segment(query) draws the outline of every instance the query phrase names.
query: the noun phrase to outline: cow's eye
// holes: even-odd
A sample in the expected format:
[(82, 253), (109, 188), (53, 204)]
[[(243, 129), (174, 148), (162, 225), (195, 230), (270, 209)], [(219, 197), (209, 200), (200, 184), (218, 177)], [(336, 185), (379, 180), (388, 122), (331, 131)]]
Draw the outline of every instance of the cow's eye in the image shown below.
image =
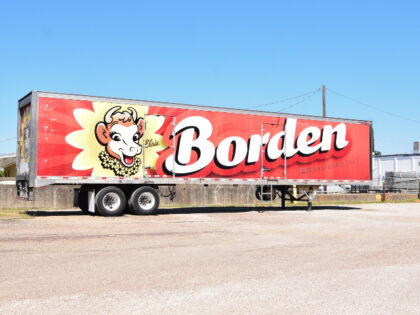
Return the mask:
[(140, 138), (140, 137), (139, 133), (135, 133), (137, 134), (134, 134), (133, 139), (134, 142), (137, 142)]
[(110, 135), (112, 140), (117, 141), (121, 141), (122, 139), (120, 134), (116, 133), (111, 133)]

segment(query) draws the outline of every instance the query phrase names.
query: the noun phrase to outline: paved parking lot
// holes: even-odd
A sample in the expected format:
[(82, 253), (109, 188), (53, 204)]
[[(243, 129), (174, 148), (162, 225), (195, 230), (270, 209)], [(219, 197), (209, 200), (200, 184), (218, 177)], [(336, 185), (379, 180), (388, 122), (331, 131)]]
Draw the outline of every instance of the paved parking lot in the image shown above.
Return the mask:
[(323, 313), (372, 313), (377, 314), (418, 313), (420, 309), (420, 203), (378, 204), (319, 207), (309, 213), (298, 207), (288, 211), (271, 208), (232, 208), (168, 209), (155, 216), (126, 216), (114, 218), (93, 217), (74, 210), (54, 211), (34, 211), (35, 219), (0, 222), (0, 314), (43, 313), (73, 314), (78, 313), (120, 314), (191, 313), (201, 314), (228, 313)]

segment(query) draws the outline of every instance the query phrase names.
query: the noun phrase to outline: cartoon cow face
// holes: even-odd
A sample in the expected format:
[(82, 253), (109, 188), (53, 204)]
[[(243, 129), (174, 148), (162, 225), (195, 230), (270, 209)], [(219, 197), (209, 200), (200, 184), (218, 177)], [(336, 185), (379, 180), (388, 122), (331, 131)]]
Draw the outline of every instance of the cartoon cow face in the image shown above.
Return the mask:
[(110, 109), (106, 114), (104, 118), (104, 122), (99, 122), (96, 126), (95, 130), (96, 136), (99, 142), (106, 147), (107, 153), (112, 157), (120, 161), (125, 167), (132, 167), (135, 160), (135, 156), (142, 153), (142, 147), (139, 143), (140, 138), (143, 136), (144, 130), (144, 120), (141, 118), (137, 119), (136, 111), (129, 106), (128, 111), (117, 112), (121, 107), (117, 106)]

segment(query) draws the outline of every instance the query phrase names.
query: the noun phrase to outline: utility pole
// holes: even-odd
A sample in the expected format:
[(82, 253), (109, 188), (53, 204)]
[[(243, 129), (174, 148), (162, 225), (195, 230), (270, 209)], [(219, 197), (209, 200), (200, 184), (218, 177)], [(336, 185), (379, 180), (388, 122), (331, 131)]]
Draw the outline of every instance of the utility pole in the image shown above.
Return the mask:
[[(325, 85), (323, 85), (322, 88), (322, 95), (323, 111), (323, 116), (325, 119), (326, 115), (326, 100), (325, 89)], [(323, 187), (323, 192), (326, 193), (327, 193), (327, 187), (325, 184)]]
[(323, 116), (325, 119), (326, 115), (326, 102), (325, 89), (325, 85), (323, 85), (322, 88), (322, 93), (323, 109)]

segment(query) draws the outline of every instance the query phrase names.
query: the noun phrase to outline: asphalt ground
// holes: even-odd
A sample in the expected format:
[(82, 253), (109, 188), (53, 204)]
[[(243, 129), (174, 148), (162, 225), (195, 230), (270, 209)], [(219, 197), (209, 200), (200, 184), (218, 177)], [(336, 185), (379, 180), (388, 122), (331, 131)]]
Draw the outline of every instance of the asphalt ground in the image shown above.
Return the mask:
[(32, 211), (33, 219), (0, 221), (0, 314), (153, 314), (160, 313), (185, 314), (420, 314), (420, 203), (358, 205), (318, 206), (311, 212), (298, 207), (283, 211), (277, 208), (194, 208), (167, 209), (154, 216), (138, 216), (128, 215), (112, 218), (85, 215), (72, 209), (60, 211)]

